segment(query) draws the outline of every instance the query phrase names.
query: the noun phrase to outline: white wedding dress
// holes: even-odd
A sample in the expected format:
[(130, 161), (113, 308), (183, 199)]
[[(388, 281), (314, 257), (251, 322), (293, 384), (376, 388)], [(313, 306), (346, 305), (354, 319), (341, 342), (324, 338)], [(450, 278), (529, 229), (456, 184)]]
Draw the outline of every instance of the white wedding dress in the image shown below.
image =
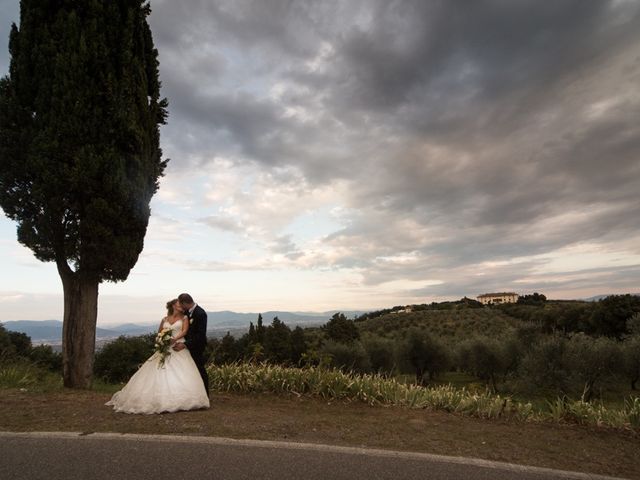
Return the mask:
[[(122, 390), (116, 392), (106, 405), (113, 406), (115, 411), (119, 412), (141, 414), (149, 414), (206, 408), (211, 405), (201, 377), (189, 351), (185, 348), (180, 351), (171, 350), (171, 354), (166, 357), (164, 367), (159, 365), (160, 355), (156, 352), (139, 368)], [(178, 320), (172, 325), (165, 319), (161, 328), (172, 328), (174, 337), (181, 331), (183, 320)], [(183, 337), (176, 342), (185, 342)]]

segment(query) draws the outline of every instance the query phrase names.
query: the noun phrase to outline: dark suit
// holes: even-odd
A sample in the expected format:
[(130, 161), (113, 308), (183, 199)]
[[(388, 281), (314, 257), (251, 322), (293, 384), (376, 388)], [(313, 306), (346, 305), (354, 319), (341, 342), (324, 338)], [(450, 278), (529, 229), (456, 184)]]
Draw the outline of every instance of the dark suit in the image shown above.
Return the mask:
[(190, 322), (188, 331), (185, 337), (185, 343), (198, 369), (203, 381), (207, 395), (209, 391), (208, 384), (208, 376), (205, 367), (204, 351), (207, 344), (207, 338), (206, 334), (207, 326), (207, 315), (204, 309), (197, 305), (191, 313), (186, 312)]

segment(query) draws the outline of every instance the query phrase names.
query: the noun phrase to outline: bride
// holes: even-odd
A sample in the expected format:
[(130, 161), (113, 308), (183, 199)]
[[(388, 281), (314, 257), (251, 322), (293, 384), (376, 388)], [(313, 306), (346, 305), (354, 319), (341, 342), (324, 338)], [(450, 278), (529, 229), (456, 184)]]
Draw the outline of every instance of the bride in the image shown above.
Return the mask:
[[(116, 392), (106, 405), (113, 406), (115, 411), (127, 413), (141, 413), (148, 414), (205, 408), (210, 406), (209, 399), (198, 370), (188, 350), (185, 348), (178, 351), (171, 349), (162, 366), (160, 354), (156, 352), (139, 368), (122, 390)], [(178, 300), (174, 299), (167, 303), (167, 316), (161, 320), (159, 331), (165, 328), (170, 328), (172, 332), (171, 344), (184, 343), (184, 339), (189, 327), (189, 322), (186, 318)]]

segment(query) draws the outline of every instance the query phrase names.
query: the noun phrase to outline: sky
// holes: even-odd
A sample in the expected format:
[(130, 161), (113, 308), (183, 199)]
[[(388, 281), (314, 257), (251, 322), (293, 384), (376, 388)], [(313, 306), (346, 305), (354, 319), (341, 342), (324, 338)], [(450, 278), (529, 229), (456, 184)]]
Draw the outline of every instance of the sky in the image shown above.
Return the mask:
[[(149, 20), (159, 53), (162, 94), (169, 100), (169, 123), (161, 129), (161, 147), (170, 162), (154, 199), (143, 252), (126, 282), (100, 286), (98, 324), (143, 323), (162, 318), (164, 302), (186, 291), (209, 311), (232, 310), (237, 312), (363, 310), (471, 297), (490, 292), (544, 293), (549, 298), (586, 298), (594, 295), (640, 292), (640, 1), (614, 0), (503, 1), (275, 0), (155, 0)], [(16, 241), (15, 223), (0, 215), (0, 320), (62, 318), (62, 287), (54, 265), (42, 263)], [(0, 0), (0, 75), (8, 72), (7, 40), (11, 21), (19, 21), (19, 1)]]

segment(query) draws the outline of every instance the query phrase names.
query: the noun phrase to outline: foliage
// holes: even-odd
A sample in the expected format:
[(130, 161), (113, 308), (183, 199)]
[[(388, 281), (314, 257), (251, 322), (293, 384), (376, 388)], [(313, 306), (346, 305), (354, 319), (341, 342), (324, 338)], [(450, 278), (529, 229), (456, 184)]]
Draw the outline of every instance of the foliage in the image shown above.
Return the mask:
[(458, 359), (459, 365), (463, 370), (468, 372), (485, 381), (487, 385), (495, 394), (498, 390), (498, 382), (506, 376), (513, 363), (505, 344), (501, 343), (494, 339), (486, 337), (477, 337), (463, 342), (458, 348)]
[(32, 348), (31, 339), (27, 334), (20, 332), (8, 331), (9, 340), (13, 346), (16, 355), (23, 357), (28, 357)]
[(547, 333), (560, 332), (565, 334), (581, 332), (592, 336), (607, 336), (620, 339), (629, 333), (627, 321), (640, 312), (640, 296), (627, 294), (625, 295), (611, 295), (597, 302), (565, 301), (548, 301), (537, 305), (531, 302), (524, 304), (505, 304), (497, 307), (503, 312), (515, 318), (541, 325)]
[(633, 335), (625, 340), (621, 346), (621, 348), (623, 359), (623, 372), (630, 383), (630, 387), (633, 391), (637, 389), (637, 383), (640, 379), (640, 335)]
[(629, 335), (640, 336), (640, 312), (636, 313), (627, 320), (626, 325), (626, 329)]
[(451, 346), (457, 344), (474, 335), (485, 335), (500, 338), (508, 335), (520, 326), (520, 322), (497, 309), (479, 308), (465, 308), (456, 309), (431, 309), (406, 313), (383, 315), (357, 324), (362, 334), (368, 334), (388, 338), (400, 339), (406, 336), (407, 331), (414, 328), (418, 328), (435, 338), (440, 338), (442, 342)]
[(622, 357), (620, 349), (616, 342), (606, 337), (593, 338), (581, 333), (572, 336), (567, 343), (567, 366), (571, 375), (584, 386), (582, 397), (583, 401), (589, 401), (593, 396), (596, 384), (606, 376), (615, 372), (622, 364)]
[(160, 100), (157, 56), (146, 19), (149, 9), (138, 2), (90, 2), (83, 6), (51, 2), (21, 2), (20, 27), (12, 26), (9, 49), (11, 54), (10, 73), (0, 81), (0, 155), (3, 167), (0, 171), (0, 204), (8, 217), (18, 222), (18, 241), (33, 250), (36, 257), (43, 261), (71, 261), (78, 271), (102, 280), (124, 280), (135, 263), (141, 250), (149, 215), (149, 203), (166, 163), (161, 160), (158, 125), (165, 123), (166, 101)]
[(291, 362), (295, 365), (299, 365), (308, 347), (304, 331), (300, 326), (296, 326), (296, 327), (291, 333)]
[(377, 374), (389, 375), (396, 371), (397, 367), (395, 358), (396, 356), (396, 344), (391, 340), (384, 338), (371, 335), (363, 336), (362, 344), (369, 359), (370, 371)]
[(62, 370), (62, 354), (54, 351), (50, 345), (38, 345), (30, 349), (29, 358), (33, 363), (39, 367), (46, 368), (51, 371), (60, 373)]
[(132, 337), (121, 336), (105, 345), (96, 355), (94, 366), (95, 374), (108, 382), (125, 382), (136, 372), (140, 365), (146, 361), (154, 352), (155, 333), (145, 335)]
[(417, 384), (423, 384), (426, 374), (432, 381), (440, 373), (446, 370), (449, 366), (450, 360), (447, 350), (442, 343), (418, 329), (415, 328), (408, 331), (403, 341), (399, 343), (398, 354), (401, 370), (405, 372), (407, 367), (411, 368), (415, 376)]
[(217, 364), (226, 364), (235, 362), (242, 358), (242, 353), (234, 337), (229, 332), (218, 342), (214, 343), (211, 351), (210, 358)]
[(53, 373), (47, 369), (39, 367), (33, 363), (23, 359), (7, 362), (0, 363), (0, 388), (15, 388), (44, 391), (60, 389), (61, 384), (61, 378), (59, 374)]
[(53, 387), (57, 387), (60, 382), (61, 360), (61, 355), (53, 351), (51, 347), (43, 345), (32, 347), (30, 337), (23, 333), (8, 331), (0, 323), (0, 388), (37, 388), (41, 390), (46, 390)]
[(62, 368), (62, 361), (61, 354), (53, 351), (52, 347), (48, 345), (42, 345), (32, 346), (31, 339), (27, 334), (19, 332), (7, 331), (0, 323), (0, 359), (6, 362), (13, 363), (27, 362), (25, 364), (32, 364), (36, 367), (41, 367), (56, 372), (61, 372)]
[(358, 329), (354, 322), (354, 321), (347, 319), (344, 314), (337, 312), (332, 317), (322, 328), (327, 338), (332, 341), (347, 344), (353, 343), (361, 337)]
[(291, 335), (291, 329), (283, 322), (275, 317), (270, 325), (265, 329), (264, 340), (264, 354), (267, 359), (274, 363), (282, 363), (291, 361), (292, 354)]
[(627, 332), (627, 321), (631, 319), (634, 315), (640, 312), (640, 296), (625, 294), (627, 295), (612, 295), (605, 298), (596, 303), (588, 320), (589, 329), (586, 333), (597, 335), (602, 335), (621, 339)]
[(352, 342), (349, 344), (328, 340), (321, 348), (319, 354), (328, 360), (327, 365), (344, 371), (354, 371), (363, 373), (370, 371), (371, 367), (367, 353), (360, 341)]
[(11, 337), (9, 333), (1, 323), (0, 326), (0, 359), (4, 359), (9, 358), (15, 356), (16, 351), (15, 347), (12, 342)]
[(539, 390), (543, 389), (552, 391), (557, 395), (563, 395), (567, 392), (568, 386), (568, 374), (566, 362), (566, 339), (560, 335), (548, 336), (545, 335), (537, 340), (524, 355), (520, 367), (521, 384), (525, 389), (532, 390)]
[(604, 406), (565, 399), (559, 399), (546, 408), (537, 411), (531, 403), (517, 401), (508, 396), (495, 395), (488, 392), (471, 392), (463, 388), (459, 389), (450, 386), (426, 387), (401, 383), (395, 379), (377, 375), (361, 375), (318, 367), (292, 368), (266, 364), (237, 363), (226, 365), (210, 365), (207, 369), (212, 390), (220, 392), (290, 394), (314, 396), (329, 400), (355, 401), (370, 404), (445, 411), (483, 418), (506, 418), (518, 421), (544, 421), (548, 420), (624, 428), (640, 429), (640, 399), (629, 398), (621, 409), (609, 409)]
[(517, 303), (527, 305), (543, 305), (547, 299), (545, 295), (537, 293), (523, 295), (519, 296)]

